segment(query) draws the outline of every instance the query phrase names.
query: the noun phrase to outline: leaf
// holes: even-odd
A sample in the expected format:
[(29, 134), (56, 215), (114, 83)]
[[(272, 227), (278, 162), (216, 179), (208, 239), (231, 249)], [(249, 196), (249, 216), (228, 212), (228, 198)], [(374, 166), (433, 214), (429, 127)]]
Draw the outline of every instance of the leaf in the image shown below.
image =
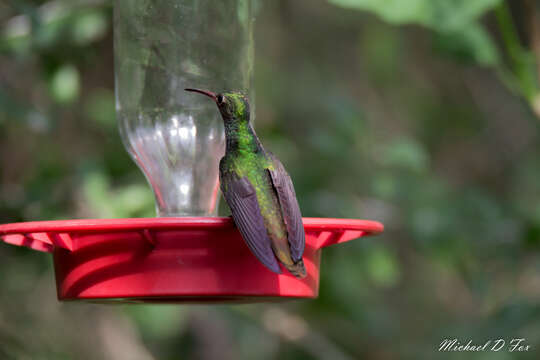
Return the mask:
[(500, 59), (498, 51), (487, 31), (478, 24), (475, 23), (463, 28), (460, 32), (438, 33), (435, 39), (435, 47), (440, 50), (461, 60), (488, 66), (496, 65)]
[(460, 58), (469, 60), (479, 64), (491, 66), (497, 64), (499, 60), (499, 55), (492, 39), (480, 24), (479, 20), (483, 15), (497, 6), (503, 0), (327, 0), (331, 3), (340, 6), (374, 13), (386, 22), (397, 25), (406, 24), (414, 24), (426, 27), (436, 32), (437, 48)]
[(395, 24), (415, 23), (428, 24), (429, 12), (425, 7), (429, 7), (429, 1), (421, 0), (328, 0), (329, 2), (339, 6), (361, 10), (362, 10), (374, 13), (386, 21)]
[(472, 23), (480, 17), (500, 3), (501, 0), (328, 0), (329, 2), (339, 6), (371, 12), (388, 22), (394, 24), (416, 24), (425, 26), (438, 31), (448, 32), (460, 30), (462, 27)]

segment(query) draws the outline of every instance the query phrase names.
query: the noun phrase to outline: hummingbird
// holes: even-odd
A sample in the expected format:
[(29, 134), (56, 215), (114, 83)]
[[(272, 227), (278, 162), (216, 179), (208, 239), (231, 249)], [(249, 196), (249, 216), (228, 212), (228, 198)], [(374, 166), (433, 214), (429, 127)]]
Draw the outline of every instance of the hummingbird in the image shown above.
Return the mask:
[(238, 92), (215, 93), (210, 91), (188, 88), (187, 91), (199, 93), (210, 97), (216, 104), (223, 119), (226, 139), (226, 151), (219, 164), (220, 187), (226, 201), (231, 210), (232, 217), (244, 240), (252, 252), (262, 264), (275, 273), (281, 273), (280, 263), (297, 278), (305, 278), (306, 272), (302, 257), (305, 246), (305, 234), (300, 210), (292, 181), (279, 159), (263, 147), (250, 122), (250, 106), (247, 97)]

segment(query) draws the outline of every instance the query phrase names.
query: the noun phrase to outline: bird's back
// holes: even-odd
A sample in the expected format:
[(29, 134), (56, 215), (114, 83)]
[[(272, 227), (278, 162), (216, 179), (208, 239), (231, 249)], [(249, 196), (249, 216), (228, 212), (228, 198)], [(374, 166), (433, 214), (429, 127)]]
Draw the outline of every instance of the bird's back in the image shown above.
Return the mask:
[[(220, 167), (220, 174), (223, 182), (225, 178), (223, 172), (229, 172), (234, 174), (238, 178), (246, 177), (255, 190), (257, 200), (267, 233), (270, 239), (272, 248), (276, 257), (287, 267), (292, 266), (294, 262), (291, 257), (286, 225), (283, 218), (282, 209), (275, 190), (273, 186), (271, 177), (269, 171), (275, 168), (272, 158), (263, 151), (256, 153), (234, 154), (236, 155), (227, 154), (222, 160), (222, 164)], [(227, 186), (227, 184), (222, 184), (222, 186)]]

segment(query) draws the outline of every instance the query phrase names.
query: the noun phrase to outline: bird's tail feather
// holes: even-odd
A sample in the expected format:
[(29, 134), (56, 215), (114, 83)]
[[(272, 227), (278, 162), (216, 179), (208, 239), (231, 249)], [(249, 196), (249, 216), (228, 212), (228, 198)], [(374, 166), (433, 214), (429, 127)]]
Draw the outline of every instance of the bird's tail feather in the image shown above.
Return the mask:
[(300, 260), (292, 265), (286, 266), (288, 271), (296, 277), (300, 279), (302, 279), (306, 277), (306, 270), (302, 259), (300, 259)]

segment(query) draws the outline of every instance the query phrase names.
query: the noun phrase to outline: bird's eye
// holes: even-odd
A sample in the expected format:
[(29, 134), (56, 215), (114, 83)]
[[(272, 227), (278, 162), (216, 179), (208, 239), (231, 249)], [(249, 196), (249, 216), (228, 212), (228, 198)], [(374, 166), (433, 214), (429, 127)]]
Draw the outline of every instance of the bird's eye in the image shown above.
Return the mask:
[(218, 104), (222, 104), (225, 100), (223, 95), (219, 94), (218, 96), (217, 94), (217, 100)]

